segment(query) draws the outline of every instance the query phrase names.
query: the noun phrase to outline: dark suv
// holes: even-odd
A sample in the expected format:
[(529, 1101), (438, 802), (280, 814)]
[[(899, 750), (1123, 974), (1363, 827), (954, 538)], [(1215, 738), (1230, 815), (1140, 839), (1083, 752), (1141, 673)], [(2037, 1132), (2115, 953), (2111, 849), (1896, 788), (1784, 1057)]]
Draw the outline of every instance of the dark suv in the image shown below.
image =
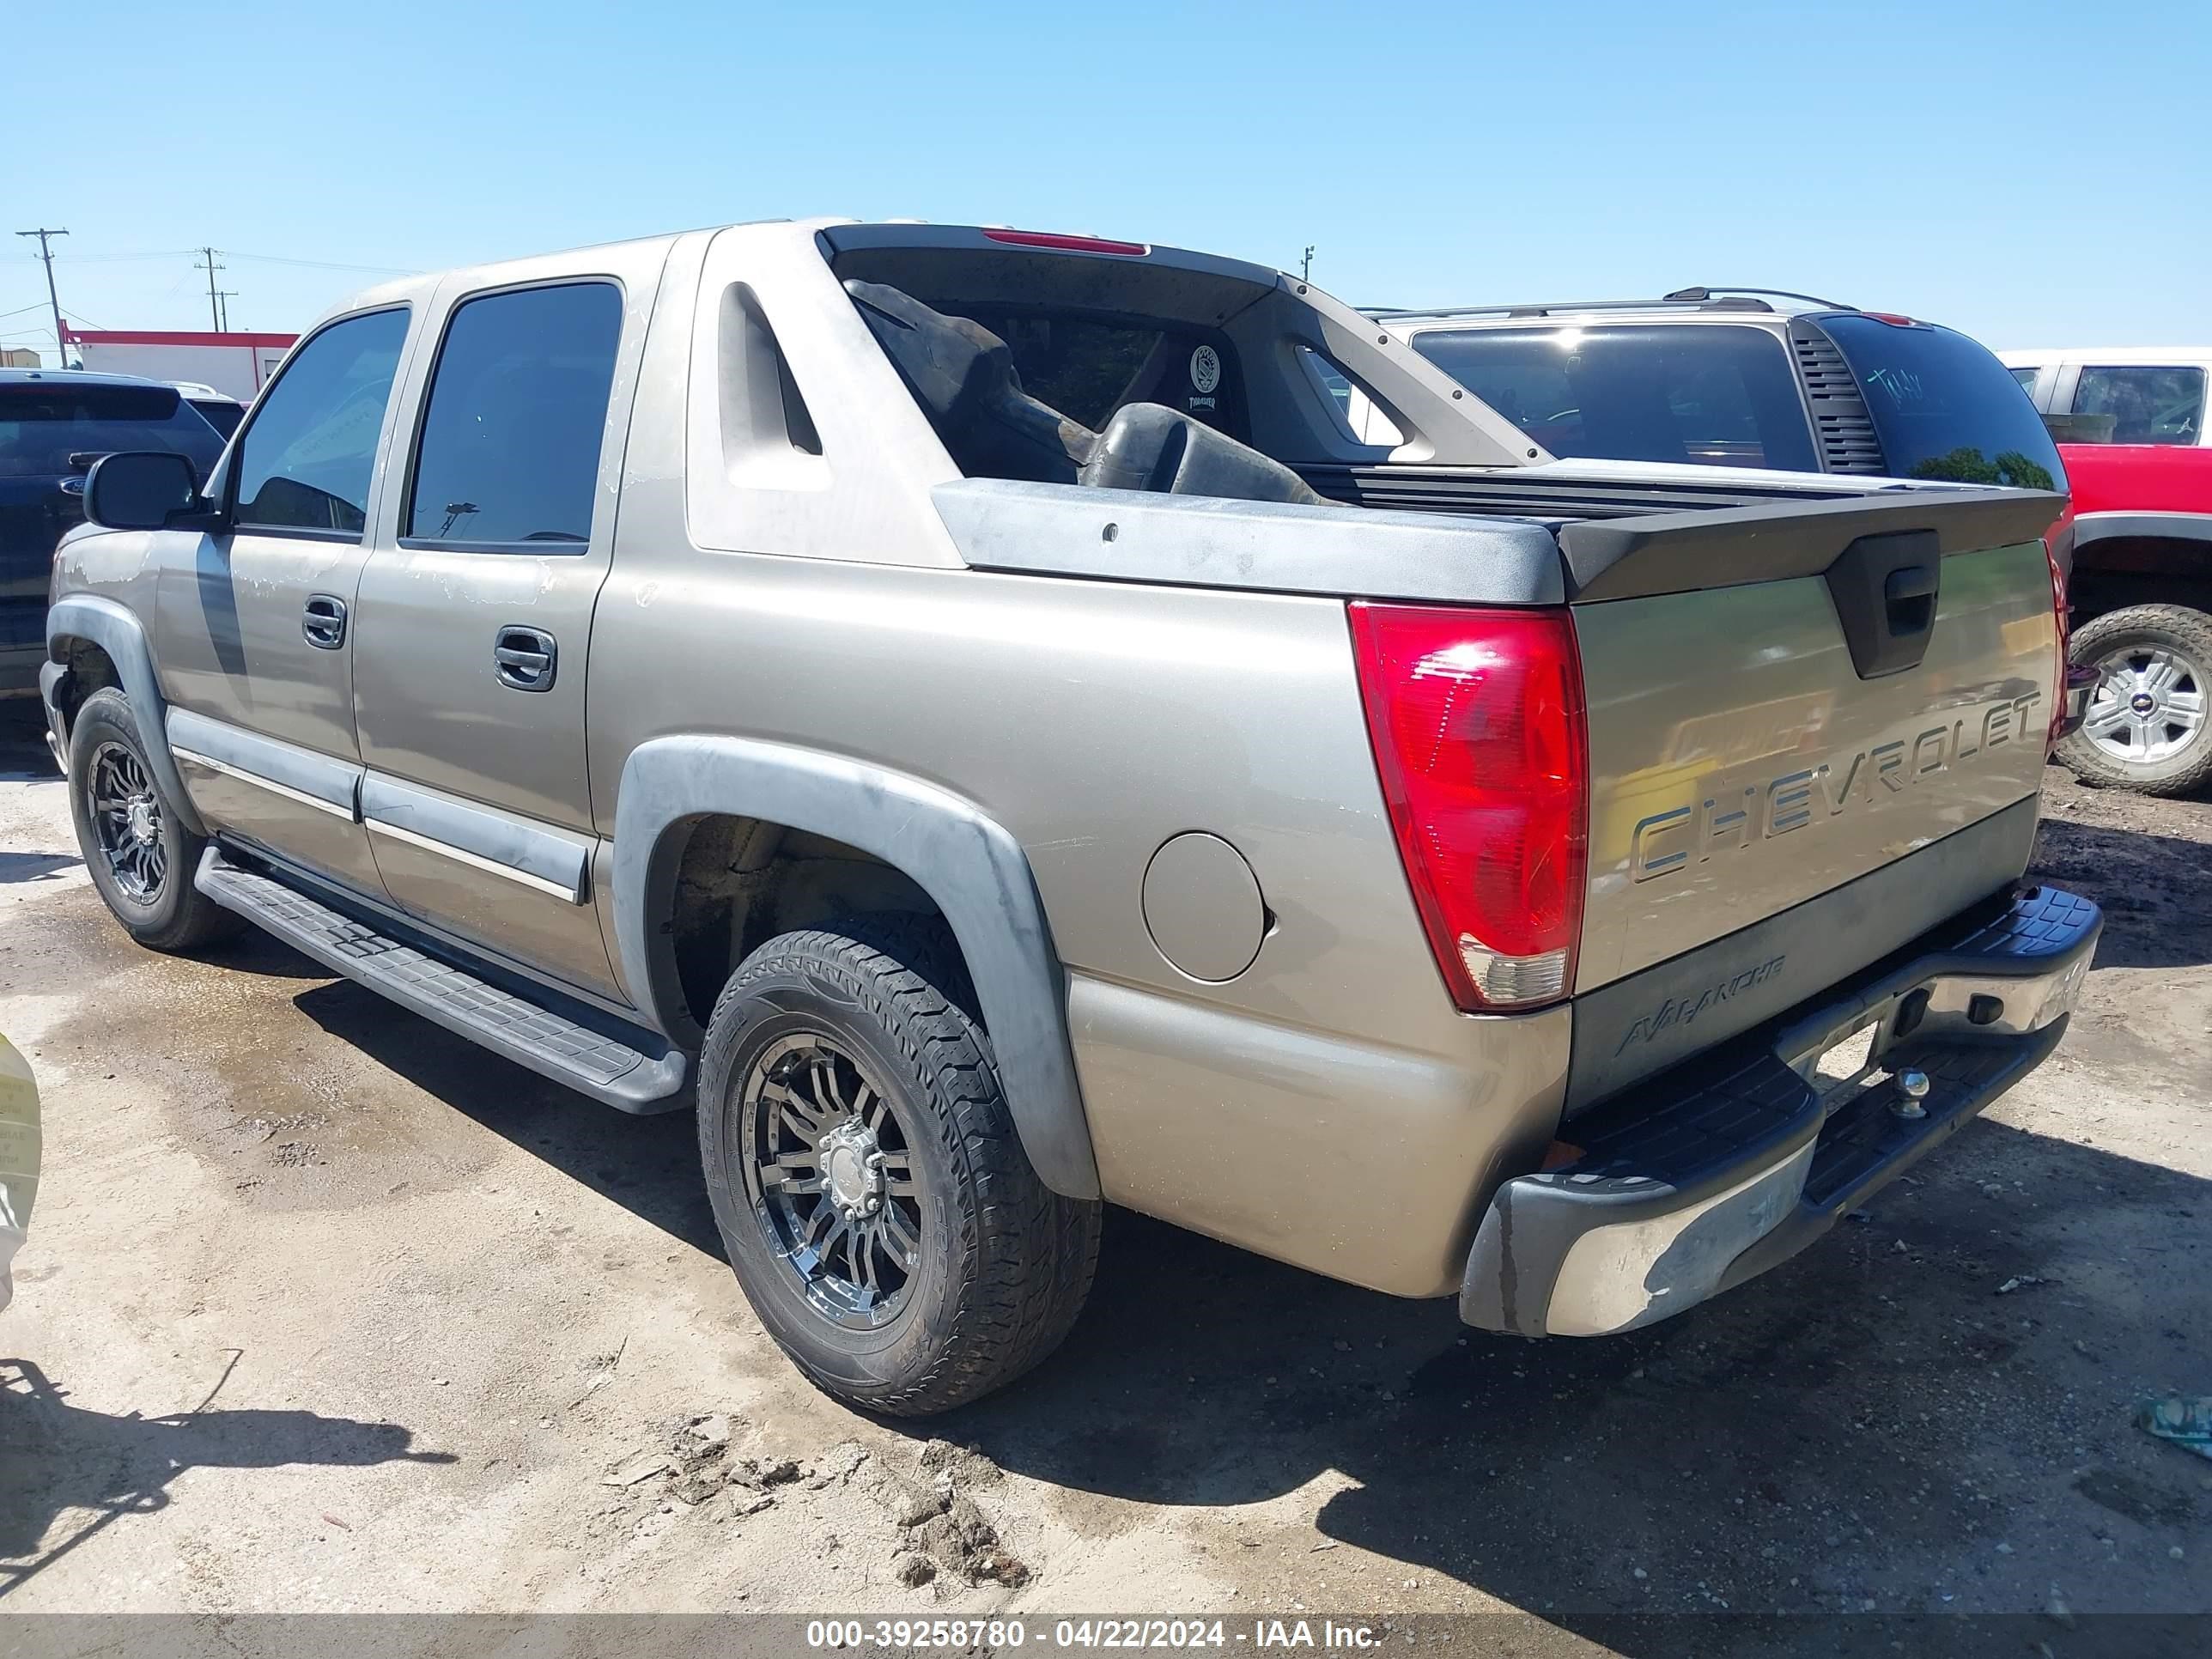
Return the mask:
[(2034, 407), (1998, 358), (1971, 337), (1937, 325), (1777, 291), (1689, 288), (1655, 301), (1542, 303), (1424, 311), (1370, 311), (1380, 323), (1558, 457), (1838, 473), (2064, 489), (2063, 465)]
[(33, 693), (46, 653), (45, 625), (52, 554), (61, 534), (81, 520), (85, 476), (94, 461), (112, 452), (159, 450), (185, 454), (204, 479), (221, 453), (224, 439), (173, 386), (132, 377), (94, 374), (79, 371), (0, 370), (0, 697)]

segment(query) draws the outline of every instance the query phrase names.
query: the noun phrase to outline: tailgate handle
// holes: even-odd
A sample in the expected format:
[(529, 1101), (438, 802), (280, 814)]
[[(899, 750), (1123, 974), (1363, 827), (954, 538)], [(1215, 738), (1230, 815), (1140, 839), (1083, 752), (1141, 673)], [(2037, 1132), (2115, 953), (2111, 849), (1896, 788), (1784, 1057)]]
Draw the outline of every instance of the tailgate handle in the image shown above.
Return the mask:
[(1924, 658), (1936, 616), (1942, 558), (1938, 536), (1930, 529), (1863, 536), (1851, 542), (1823, 573), (1858, 678), (1870, 679), (1916, 668)]
[(1933, 568), (1915, 564), (1891, 571), (1883, 582), (1887, 625), (1893, 639), (1925, 633), (1932, 622), (1937, 581)]

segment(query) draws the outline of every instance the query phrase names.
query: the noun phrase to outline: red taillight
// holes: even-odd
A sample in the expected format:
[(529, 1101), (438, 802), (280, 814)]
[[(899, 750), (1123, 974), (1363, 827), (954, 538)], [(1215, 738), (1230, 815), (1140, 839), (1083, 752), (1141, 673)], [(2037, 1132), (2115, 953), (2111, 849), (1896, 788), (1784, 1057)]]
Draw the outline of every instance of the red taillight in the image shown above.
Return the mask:
[(1909, 328), (1921, 326), (1915, 319), (1901, 314), (1866, 312), (1861, 314), (1871, 319), (1893, 326)]
[(2065, 577), (2046, 538), (2044, 544), (2052, 591), (2056, 633), (2056, 659), (2052, 708), (2047, 736), (2046, 756), (2054, 750), (2063, 733), (2068, 718), (2070, 631), (2070, 605)]
[(1583, 911), (1587, 841), (1588, 767), (1582, 683), (1571, 622), (1566, 611), (1477, 611), (1355, 602), (1348, 609), (1374, 754), (1410, 885), (1444, 980), (1462, 1010), (1523, 1008), (1558, 1000), (1571, 990)]
[(1150, 247), (1146, 245), (1086, 236), (1007, 229), (986, 229), (982, 233), (986, 239), (1001, 243), (1027, 247), (1139, 257), (1148, 255)]

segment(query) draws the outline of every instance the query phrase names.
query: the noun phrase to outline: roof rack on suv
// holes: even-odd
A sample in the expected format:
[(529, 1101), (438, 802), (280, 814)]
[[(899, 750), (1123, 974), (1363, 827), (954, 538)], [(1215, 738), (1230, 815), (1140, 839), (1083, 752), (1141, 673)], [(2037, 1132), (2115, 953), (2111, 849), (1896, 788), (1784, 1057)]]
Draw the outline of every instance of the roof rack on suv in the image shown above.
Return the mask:
[(1790, 290), (1728, 285), (1702, 285), (1677, 290), (1662, 296), (1662, 302), (1684, 302), (1704, 301), (1719, 295), (1760, 296), (1800, 301), (1827, 309), (1856, 311), (1857, 307), (1818, 296)]
[(1774, 311), (1767, 298), (1791, 299), (1832, 310), (1856, 310), (1854, 307), (1793, 291), (1750, 288), (1701, 286), (1676, 290), (1657, 299), (1558, 301), (1429, 308), (1362, 307), (1363, 314), (1380, 319), (1403, 318), (1449, 318), (1481, 316), (1539, 317), (1559, 313), (1682, 307), (1713, 309)]

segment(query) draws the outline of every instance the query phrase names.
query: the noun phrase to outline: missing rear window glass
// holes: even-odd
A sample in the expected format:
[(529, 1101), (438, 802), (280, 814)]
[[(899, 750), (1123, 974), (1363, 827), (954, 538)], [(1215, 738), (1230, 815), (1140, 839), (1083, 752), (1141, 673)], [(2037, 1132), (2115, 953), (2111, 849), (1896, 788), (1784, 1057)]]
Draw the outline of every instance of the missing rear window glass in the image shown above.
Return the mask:
[(971, 320), (1006, 342), (1024, 392), (1060, 414), (1091, 429), (1103, 429), (1116, 410), (1135, 402), (1158, 403), (1243, 441), (1246, 433), (1240, 386), (1232, 351), (1225, 341), (1192, 331), (1139, 319), (1105, 319), (1067, 310), (964, 303), (915, 295), (939, 311)]

